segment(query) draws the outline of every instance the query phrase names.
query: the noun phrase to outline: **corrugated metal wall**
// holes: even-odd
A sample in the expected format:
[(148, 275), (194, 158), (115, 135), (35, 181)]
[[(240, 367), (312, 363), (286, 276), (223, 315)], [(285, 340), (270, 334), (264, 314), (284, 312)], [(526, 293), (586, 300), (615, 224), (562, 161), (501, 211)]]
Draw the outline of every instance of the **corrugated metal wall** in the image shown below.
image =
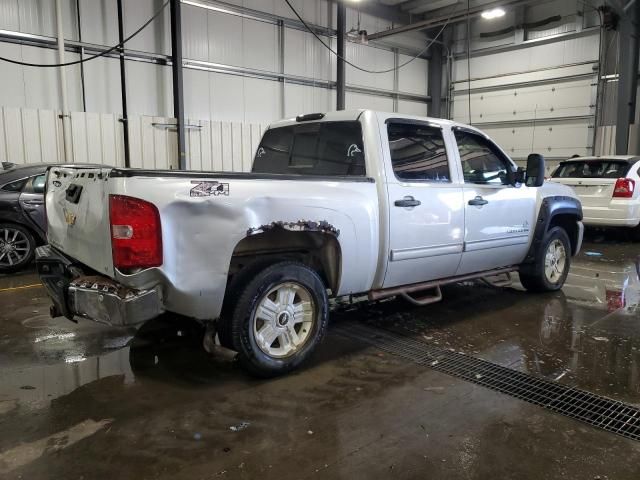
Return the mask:
[[(124, 167), (123, 126), (119, 115), (77, 112), (71, 113), (71, 152), (66, 159), (64, 152), (62, 125), (59, 111), (4, 107), (0, 111), (0, 160), (19, 164), (32, 163), (90, 163)], [(254, 153), (267, 124), (235, 122), (204, 121), (188, 119), (187, 152), (188, 168), (194, 170), (223, 171), (250, 171)], [(160, 169), (173, 169), (178, 167), (175, 123), (175, 119), (164, 117), (134, 116), (129, 118), (131, 166), (135, 168)]]
[[(285, 43), (283, 65), (280, 58), (279, 26), (271, 22), (208, 9), (183, 3), (183, 52), (186, 66), (184, 77), (186, 115), (200, 120), (263, 123), (300, 113), (335, 109), (335, 91), (326, 88), (326, 81), (335, 80), (335, 58), (309, 33), (292, 28), (284, 28)], [(0, 78), (0, 106), (60, 110), (60, 80), (56, 69), (41, 69), (3, 64), (3, 74)], [(129, 114), (166, 117), (173, 115), (171, 70), (168, 66), (131, 60), (126, 62)], [(79, 0), (81, 33), (78, 28), (76, 0), (63, 0), (65, 39), (77, 40), (80, 32), (84, 43), (109, 46), (117, 43), (116, 0)], [(92, 60), (84, 65), (86, 111), (96, 113), (121, 113), (118, 60), (110, 58)], [(0, 29), (54, 37), (56, 33), (53, 0), (5, 0), (0, 3)], [(162, 15), (127, 45), (127, 49), (169, 55), (170, 51), (169, 9), (165, 9)], [(375, 69), (393, 67), (394, 55), (390, 50), (349, 43), (347, 55), (359, 64)], [(335, 17), (335, 5), (325, 0), (297, 0), (292, 3), (309, 23), (331, 28)], [(400, 73), (398, 91), (426, 96), (427, 61), (419, 58)], [(162, 5), (163, 0), (124, 0), (125, 32), (133, 32)], [(56, 63), (56, 50), (0, 42), (0, 55), (40, 63)], [(350, 85), (367, 87), (388, 92), (394, 91), (393, 73), (378, 75), (359, 72), (348, 67), (347, 81)], [(387, 94), (382, 96), (347, 91), (347, 105), (352, 108), (379, 108), (393, 110), (393, 99)], [(227, 4), (233, 4), (289, 18), (295, 17), (282, 0), (227, 0)], [(70, 111), (83, 111), (82, 90), (79, 66), (67, 67), (67, 85)], [(391, 27), (392, 23), (367, 15), (360, 15), (360, 26), (372, 32)], [(279, 74), (282, 66), (284, 74), (300, 76), (312, 85), (283, 85), (272, 74)], [(403, 100), (398, 106), (400, 111), (426, 113), (426, 101)], [(265, 73), (266, 78), (229, 71), (231, 67), (246, 68)], [(357, 13), (349, 8), (347, 25), (350, 29), (358, 24)], [(78, 60), (78, 55), (68, 52), (67, 61)], [(208, 63), (206, 68), (194, 66), (197, 61)], [(415, 48), (425, 41), (412, 42)], [(216, 72), (211, 63), (221, 66)]]

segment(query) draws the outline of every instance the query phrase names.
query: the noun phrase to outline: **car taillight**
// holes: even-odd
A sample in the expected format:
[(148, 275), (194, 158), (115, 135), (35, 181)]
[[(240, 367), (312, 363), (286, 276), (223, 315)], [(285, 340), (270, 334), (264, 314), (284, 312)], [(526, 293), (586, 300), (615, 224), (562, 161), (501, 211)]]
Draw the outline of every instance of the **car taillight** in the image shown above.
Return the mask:
[(631, 179), (625, 178), (619, 178), (616, 182), (614, 189), (613, 198), (631, 198), (633, 195), (635, 187), (635, 181)]
[(619, 309), (624, 307), (624, 296), (622, 291), (612, 290), (605, 290), (606, 295), (606, 299), (608, 312), (612, 312)]
[(155, 205), (140, 199), (121, 195), (109, 195), (111, 237), (114, 266), (119, 269), (142, 268), (156, 267), (162, 265), (163, 259), (161, 223), (158, 210)]

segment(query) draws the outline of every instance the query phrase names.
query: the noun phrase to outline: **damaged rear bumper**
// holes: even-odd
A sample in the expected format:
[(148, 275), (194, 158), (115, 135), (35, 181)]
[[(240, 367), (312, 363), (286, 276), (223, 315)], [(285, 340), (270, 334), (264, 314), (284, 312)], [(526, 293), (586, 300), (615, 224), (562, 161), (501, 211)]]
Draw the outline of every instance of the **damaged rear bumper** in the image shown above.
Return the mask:
[(164, 312), (160, 287), (142, 290), (135, 290), (121, 285), (107, 277), (96, 275), (84, 275), (82, 268), (77, 266), (67, 257), (48, 245), (36, 249), (36, 263), (39, 276), (53, 302), (52, 316), (62, 315), (74, 321), (79, 317), (114, 326), (127, 326), (139, 324), (156, 317)]

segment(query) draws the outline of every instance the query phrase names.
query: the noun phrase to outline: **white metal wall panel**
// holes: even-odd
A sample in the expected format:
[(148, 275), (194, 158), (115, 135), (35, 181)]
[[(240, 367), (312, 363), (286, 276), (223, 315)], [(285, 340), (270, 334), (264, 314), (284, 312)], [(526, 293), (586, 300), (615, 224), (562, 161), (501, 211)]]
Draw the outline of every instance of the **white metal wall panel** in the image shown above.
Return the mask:
[(238, 121), (244, 121), (245, 98), (244, 97), (244, 81), (243, 77), (215, 73), (211, 73), (209, 78), (210, 92), (210, 119), (215, 120)]
[(204, 9), (186, 4), (182, 4), (182, 19), (184, 27), (182, 31), (183, 51), (183, 57), (196, 60), (209, 61), (209, 22), (208, 18), (210, 14)]
[(346, 109), (369, 109), (387, 112), (393, 112), (393, 99), (391, 98), (370, 95), (352, 92), (346, 92), (345, 99)]
[(72, 142), (73, 149), (71, 161), (75, 163), (85, 163), (102, 164), (114, 166), (124, 166), (124, 155), (122, 141), (122, 126), (117, 114), (106, 114), (75, 112), (71, 114)]
[[(80, 0), (80, 4), (82, 35), (82, 39), (86, 42), (104, 45), (114, 45), (118, 43), (117, 6), (116, 1), (112, 0)], [(127, 30), (127, 33), (131, 32)]]
[[(349, 60), (355, 64), (364, 68), (374, 71), (381, 71), (393, 68), (395, 64), (393, 52), (366, 46), (349, 42), (346, 46), (346, 55)], [(387, 90), (393, 90), (394, 84), (394, 75), (393, 71), (387, 73), (373, 74), (361, 71), (354, 68), (346, 64), (346, 73), (347, 83), (357, 85), (365, 86)]]
[(253, 156), (267, 124), (233, 122), (201, 121), (190, 119), (189, 123), (200, 127), (189, 129), (187, 137), (188, 163), (187, 167), (191, 170), (218, 171), (236, 171), (247, 172), (251, 170)]
[[(243, 19), (242, 38), (242, 46), (243, 66), (274, 72), (279, 70), (278, 59), (279, 54), (278, 43), (278, 26), (271, 24), (247, 19)], [(235, 45), (235, 49), (238, 49), (238, 45)]]
[[(86, 106), (87, 112), (98, 112), (122, 113), (122, 103), (120, 85), (120, 71), (119, 60), (110, 58), (98, 58), (84, 64), (85, 90)], [(125, 67), (128, 73), (130, 70), (131, 62), (127, 62)], [(128, 80), (134, 82), (138, 80), (129, 76)]]
[(244, 108), (244, 116), (243, 120), (245, 123), (256, 122), (262, 122), (267, 123), (281, 118), (280, 104), (281, 94), (281, 85), (276, 82), (248, 77), (244, 79), (244, 97), (245, 101)]
[[(145, 29), (128, 43), (128, 48), (136, 50), (158, 53), (171, 54), (170, 25), (170, 10), (168, 5), (159, 16)], [(152, 16), (163, 4), (165, 0), (128, 0), (123, 3), (123, 10), (124, 26), (125, 32), (134, 32)]]
[[(332, 22), (335, 17), (335, 10), (327, 0), (317, 0), (313, 1), (305, 0), (291, 0), (291, 3), (304, 20), (317, 25), (326, 26), (331, 26)], [(275, 14), (294, 19), (296, 18), (294, 14), (284, 1), (278, 0), (275, 3)], [(263, 10), (262, 1), (258, 0), (246, 2), (254, 5), (257, 10)], [(266, 4), (267, 6), (271, 3), (267, 0)]]
[[(332, 71), (335, 70), (331, 67), (332, 61), (329, 51), (319, 43), (315, 37), (309, 33), (288, 28), (285, 32), (285, 72), (289, 74), (307, 77), (322, 80), (329, 80), (333, 76)], [(351, 58), (348, 53), (348, 58)]]
[[(4, 0), (4, 3), (10, 3), (18, 5), (18, 30), (22, 32), (52, 36), (56, 34), (56, 25), (55, 0)], [(75, 8), (75, 0), (62, 0), (63, 27), (65, 32), (65, 38), (77, 40), (77, 16)], [(13, 8), (8, 8), (7, 11), (11, 16), (9, 22), (15, 24), (15, 20)]]
[(398, 105), (398, 112), (402, 114), (412, 115), (427, 116), (427, 104), (420, 102), (411, 101), (403, 100), (399, 100)]
[(132, 116), (129, 121), (130, 158), (131, 166), (135, 168), (156, 169), (174, 169), (178, 167), (177, 154), (177, 136), (176, 129), (167, 127), (170, 124), (175, 124), (175, 119), (166, 117)]
[(290, 118), (302, 113), (317, 112), (325, 112), (335, 109), (335, 91), (323, 88), (298, 85), (294, 84), (286, 84), (285, 89), (285, 117)]
[[(0, 106), (21, 107), (26, 104), (26, 100), (24, 76), (24, 67), (3, 62), (2, 66), (2, 70), (0, 94)], [(0, 55), (10, 58), (22, 59), (21, 51), (22, 47), (19, 45), (4, 43), (0, 43)], [(0, 5), (4, 4), (0, 1)]]
[(190, 69), (184, 69), (183, 73), (184, 91), (184, 102), (185, 114), (189, 117), (208, 121), (211, 117), (212, 108), (210, 98), (210, 72)]
[(127, 95), (129, 114), (146, 115), (168, 116), (172, 114), (173, 110), (171, 69), (160, 65), (140, 62), (127, 62)]
[[(471, 58), (471, 74), (472, 78), (491, 76), (499, 74), (504, 74), (558, 66), (587, 61), (598, 61), (598, 34), (581, 37), (555, 42), (543, 45), (531, 46), (523, 49), (478, 56)], [(454, 61), (454, 72), (453, 76), (455, 81), (467, 79), (467, 61), (465, 57)]]
[(206, 10), (199, 9), (202, 15), (206, 15), (208, 19), (208, 41), (209, 61), (219, 63), (241, 66), (243, 63), (241, 46), (243, 37), (243, 22), (241, 17), (232, 15), (213, 12), (209, 12), (205, 14)]
[[(398, 77), (399, 83), (399, 91), (403, 92), (412, 93), (423, 95), (427, 94), (428, 64), (427, 60), (418, 58), (400, 69)], [(403, 64), (412, 58), (412, 57), (400, 54), (399, 57), (399, 64)]]

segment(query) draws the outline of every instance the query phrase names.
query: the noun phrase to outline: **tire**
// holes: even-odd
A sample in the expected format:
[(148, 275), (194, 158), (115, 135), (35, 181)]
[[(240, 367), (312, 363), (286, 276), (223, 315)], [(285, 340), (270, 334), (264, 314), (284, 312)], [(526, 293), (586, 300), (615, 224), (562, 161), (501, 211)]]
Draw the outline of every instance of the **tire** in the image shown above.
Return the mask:
[(632, 241), (635, 242), (640, 242), (640, 225), (637, 226), (630, 229), (630, 236)]
[(534, 262), (529, 265), (522, 266), (519, 273), (520, 281), (526, 290), (533, 292), (545, 292), (556, 291), (562, 288), (569, 272), (571, 255), (571, 248), (568, 236), (564, 229), (560, 227), (554, 227), (547, 232), (544, 237), (539, 249), (536, 253)]
[(32, 262), (35, 254), (36, 242), (32, 233), (26, 228), (18, 224), (8, 223), (0, 223), (0, 273), (10, 273), (18, 271), (24, 268)]
[(271, 377), (284, 374), (296, 368), (309, 358), (326, 333), (328, 321), (328, 300), (325, 287), (320, 277), (315, 271), (301, 263), (287, 261), (274, 264), (263, 269), (250, 279), (233, 305), (232, 312), (221, 320), (231, 337), (231, 342), (241, 364), (245, 368), (252, 374), (261, 377)]

